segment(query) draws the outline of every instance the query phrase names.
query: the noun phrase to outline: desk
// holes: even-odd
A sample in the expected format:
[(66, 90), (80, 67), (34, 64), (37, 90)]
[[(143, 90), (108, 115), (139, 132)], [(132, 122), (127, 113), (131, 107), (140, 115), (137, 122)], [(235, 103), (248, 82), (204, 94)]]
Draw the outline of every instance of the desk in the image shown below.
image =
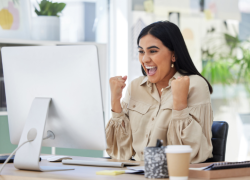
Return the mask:
[[(127, 169), (125, 168), (114, 168), (104, 167), (84, 166), (80, 166), (74, 165), (75, 170), (63, 171), (43, 172), (29, 171), (19, 170), (15, 169), (13, 163), (8, 163), (5, 167), (2, 172), (2, 175), (0, 176), (0, 180), (44, 180), (42, 179), (51, 180), (59, 180), (57, 179), (66, 180), (64, 179), (71, 180), (96, 180), (94, 179), (103, 180), (137, 180), (148, 179), (143, 176), (144, 175), (128, 174), (124, 174), (115, 176), (95, 175), (96, 171), (106, 170), (123, 169)], [(117, 160), (113, 160), (97, 158), (79, 157), (77, 157), (73, 156), (73, 159), (78, 159), (102, 161), (116, 161), (117, 163)], [(42, 165), (57, 166), (62, 166), (62, 163), (53, 163), (49, 162), (46, 160), (42, 160), (41, 163)], [(219, 179), (216, 180), (249, 180), (250, 176), (247, 177)], [(142, 166), (145, 164), (141, 160), (140, 165)], [(192, 180), (199, 180), (197, 179), (189, 179)]]

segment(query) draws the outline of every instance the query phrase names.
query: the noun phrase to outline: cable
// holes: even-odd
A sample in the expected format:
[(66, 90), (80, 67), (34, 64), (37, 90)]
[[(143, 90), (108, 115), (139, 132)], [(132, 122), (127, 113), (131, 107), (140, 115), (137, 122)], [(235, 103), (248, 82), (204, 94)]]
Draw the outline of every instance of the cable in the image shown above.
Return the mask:
[(34, 140), (29, 140), (31, 141), (27, 141), (23, 143), (14, 150), (5, 161), (3, 165), (1, 166), (0, 173), (1, 175), (1, 172), (6, 164), (7, 164), (11, 157), (15, 154), (17, 150), (23, 146), (25, 144), (29, 142), (32, 142)]
[[(16, 148), (9, 156), (5, 161), (1, 167), (0, 170), (0, 174), (1, 176), (1, 172), (12, 156), (16, 153), (19, 148), (20, 148), (25, 144), (29, 142), (31, 142), (35, 140), (35, 136), (34, 139), (26, 141)], [(50, 134), (48, 135), (44, 138), (42, 139), (45, 140), (50, 138), (53, 136)]]
[(50, 134), (45, 137), (42, 139), (45, 140), (51, 138), (53, 136)]

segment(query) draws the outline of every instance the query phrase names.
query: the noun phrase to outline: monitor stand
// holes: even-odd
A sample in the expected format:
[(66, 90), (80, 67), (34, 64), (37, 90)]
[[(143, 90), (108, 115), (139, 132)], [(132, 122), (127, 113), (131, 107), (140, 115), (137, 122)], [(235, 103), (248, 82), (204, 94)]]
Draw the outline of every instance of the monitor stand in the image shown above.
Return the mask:
[(31, 106), (30, 112), (29, 112), (27, 120), (23, 129), (19, 144), (20, 145), (26, 141), (28, 140), (27, 137), (31, 129), (36, 131), (36, 137), (34, 141), (25, 144), (17, 151), (15, 156), (14, 163), (15, 168), (24, 170), (43, 171), (55, 171), (70, 170), (74, 170), (74, 168), (69, 167), (65, 167), (59, 166), (61, 167), (53, 166), (41, 166), (39, 165), (39, 161), (41, 149), (43, 138), (44, 131), (47, 115), (51, 98), (35, 98)]

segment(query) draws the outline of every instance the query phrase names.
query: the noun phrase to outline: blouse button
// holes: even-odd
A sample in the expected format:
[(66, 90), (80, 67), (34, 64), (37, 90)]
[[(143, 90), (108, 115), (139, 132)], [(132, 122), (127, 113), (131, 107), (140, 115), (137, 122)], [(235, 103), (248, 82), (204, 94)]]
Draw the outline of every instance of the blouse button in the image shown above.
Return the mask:
[(146, 138), (148, 138), (148, 134), (146, 134)]
[(152, 121), (154, 121), (154, 118), (152, 118)]
[(133, 108), (137, 107), (135, 106), (137, 105), (133, 105)]
[(140, 153), (143, 155), (143, 152)]

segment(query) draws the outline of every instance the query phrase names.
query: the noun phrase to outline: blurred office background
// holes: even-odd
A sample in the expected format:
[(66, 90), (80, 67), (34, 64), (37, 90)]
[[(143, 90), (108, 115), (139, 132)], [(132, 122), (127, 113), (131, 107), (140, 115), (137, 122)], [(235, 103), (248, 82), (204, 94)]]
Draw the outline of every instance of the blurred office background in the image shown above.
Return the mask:
[[(136, 43), (137, 37), (142, 28), (156, 21), (168, 20), (178, 25), (182, 33), (191, 56), (197, 69), (213, 84), (214, 92), (211, 96), (215, 121), (228, 121), (229, 127), (226, 156), (226, 161), (250, 160), (250, 103), (249, 99), (250, 91), (250, 0), (128, 0), (52, 0), (52, 2), (64, 2), (66, 6), (60, 15), (58, 27), (59, 31), (58, 36), (44, 36), (44, 40), (37, 30), (49, 25), (38, 23), (38, 17), (35, 8), (39, 8), (38, 3), (42, 0), (0, 0), (0, 47), (16, 45), (80, 45), (86, 43), (97, 43), (106, 46), (105, 60), (102, 67), (105, 72), (105, 87), (103, 87), (105, 101), (105, 115), (107, 124), (110, 114), (110, 98), (108, 81), (109, 77), (120, 75), (128, 75), (128, 83), (137, 77), (142, 75), (138, 58), (138, 52)], [(2, 65), (0, 64), (0, 142), (0, 153), (8, 153), (15, 147), (8, 142), (8, 134), (7, 113), (2, 70)], [(89, 156), (102, 156), (102, 152), (91, 153), (90, 151), (75, 150), (69, 151), (57, 150), (53, 153), (62, 154)], [(10, 13), (13, 17), (12, 25), (6, 23)], [(50, 153), (52, 149), (44, 148), (44, 152)], [(50, 29), (49, 34), (54, 34)]]

